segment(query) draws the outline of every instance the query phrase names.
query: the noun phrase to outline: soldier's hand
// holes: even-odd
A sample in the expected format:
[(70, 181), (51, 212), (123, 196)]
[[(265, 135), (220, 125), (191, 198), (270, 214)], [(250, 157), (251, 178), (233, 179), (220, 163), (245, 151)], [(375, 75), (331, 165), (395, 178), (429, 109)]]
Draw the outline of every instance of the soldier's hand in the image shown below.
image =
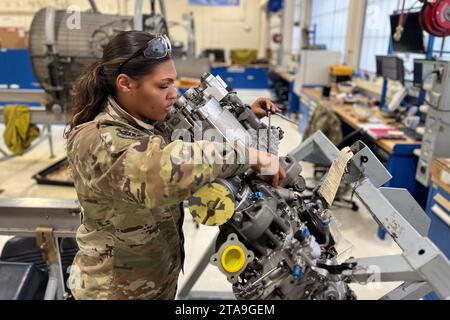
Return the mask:
[(250, 163), (252, 168), (260, 173), (263, 180), (271, 182), (274, 187), (279, 186), (286, 176), (285, 170), (284, 170), (279, 161), (279, 157), (269, 153), (250, 148), (249, 151), (250, 159)]
[(281, 109), (277, 107), (273, 101), (266, 97), (260, 97), (251, 105), (251, 109), (254, 114), (259, 118), (262, 118), (268, 115), (268, 110), (272, 113), (277, 113), (281, 112)]

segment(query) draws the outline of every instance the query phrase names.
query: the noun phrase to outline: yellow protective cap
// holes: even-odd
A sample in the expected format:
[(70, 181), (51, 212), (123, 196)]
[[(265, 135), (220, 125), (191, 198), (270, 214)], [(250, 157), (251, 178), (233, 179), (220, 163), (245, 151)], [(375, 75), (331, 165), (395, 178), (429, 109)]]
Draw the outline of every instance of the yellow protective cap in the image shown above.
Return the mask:
[(222, 254), (221, 259), (222, 266), (224, 270), (230, 273), (234, 273), (239, 271), (240, 270), (241, 270), (245, 263), (246, 259), (245, 253), (241, 247), (237, 245), (231, 245), (224, 250)]

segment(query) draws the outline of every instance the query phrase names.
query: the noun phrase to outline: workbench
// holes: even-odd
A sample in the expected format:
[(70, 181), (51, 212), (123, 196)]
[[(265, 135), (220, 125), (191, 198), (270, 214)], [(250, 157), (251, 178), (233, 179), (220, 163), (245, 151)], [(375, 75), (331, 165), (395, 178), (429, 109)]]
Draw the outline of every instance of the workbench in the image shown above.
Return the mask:
[(196, 78), (186, 77), (181, 77), (175, 80), (174, 87), (178, 89), (179, 94), (184, 94), (188, 89), (195, 88), (199, 86), (201, 82), (200, 79)]
[[(352, 104), (345, 104), (341, 105), (331, 103), (331, 108), (337, 115), (342, 122), (343, 126), (344, 135), (350, 131), (361, 130), (361, 134), (369, 146), (374, 150), (391, 174), (393, 178), (384, 186), (388, 187), (403, 188), (407, 189), (420, 205), (425, 208), (428, 190), (415, 180), (415, 175), (418, 159), (413, 150), (421, 148), (421, 142), (408, 137), (404, 140), (382, 139), (375, 140), (364, 131), (363, 126), (365, 124), (352, 115)], [(303, 133), (316, 106), (322, 101), (321, 90), (313, 88), (304, 88), (300, 100), (300, 131)], [(379, 118), (381, 122), (386, 124), (393, 119), (385, 118), (380, 110), (377, 108), (373, 116)]]

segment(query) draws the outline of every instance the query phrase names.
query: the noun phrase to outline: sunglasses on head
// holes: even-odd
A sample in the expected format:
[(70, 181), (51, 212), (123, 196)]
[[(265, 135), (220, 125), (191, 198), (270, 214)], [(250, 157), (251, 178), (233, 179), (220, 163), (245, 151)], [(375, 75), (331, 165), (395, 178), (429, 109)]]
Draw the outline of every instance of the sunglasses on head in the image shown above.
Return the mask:
[(171, 52), (171, 44), (169, 38), (165, 35), (160, 35), (153, 39), (148, 42), (146, 46), (140, 49), (119, 65), (117, 75), (119, 75), (122, 69), (126, 63), (142, 54), (145, 58), (150, 59), (156, 60), (164, 58)]

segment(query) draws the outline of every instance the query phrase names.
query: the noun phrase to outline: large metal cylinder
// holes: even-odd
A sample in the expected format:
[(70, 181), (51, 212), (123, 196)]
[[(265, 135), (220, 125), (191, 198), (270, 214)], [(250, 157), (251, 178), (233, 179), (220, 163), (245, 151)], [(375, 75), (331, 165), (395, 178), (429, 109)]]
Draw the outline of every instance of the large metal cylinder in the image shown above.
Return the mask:
[[(68, 12), (61, 10), (52, 10), (47, 7), (37, 12), (31, 24), (29, 46), (32, 65), (35, 76), (43, 88), (54, 97), (55, 93), (55, 85), (62, 86), (60, 90), (65, 91), (69, 90), (75, 80), (81, 73), (87, 64), (102, 56), (103, 47), (117, 32), (132, 29), (133, 17), (84, 12), (80, 13)], [(52, 30), (54, 37), (54, 50), (52, 51)], [(52, 20), (52, 13), (54, 17), (54, 24)], [(52, 65), (57, 68), (52, 70)]]

